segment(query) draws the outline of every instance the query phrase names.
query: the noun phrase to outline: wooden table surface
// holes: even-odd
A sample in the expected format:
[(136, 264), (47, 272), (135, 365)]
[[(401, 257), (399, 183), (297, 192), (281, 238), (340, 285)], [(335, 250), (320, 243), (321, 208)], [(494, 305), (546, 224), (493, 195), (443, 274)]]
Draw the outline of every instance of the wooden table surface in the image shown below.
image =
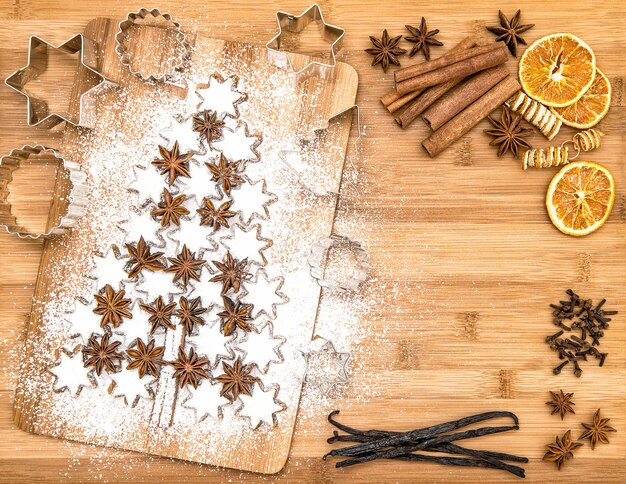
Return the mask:
[[(532, 482), (579, 480), (586, 482), (626, 481), (626, 328), (620, 315), (601, 343), (610, 354), (604, 369), (587, 365), (581, 380), (568, 373), (555, 377), (550, 373), (556, 359), (542, 340), (552, 329), (548, 304), (557, 301), (570, 286), (586, 297), (607, 297), (607, 305), (626, 313), (623, 289), (626, 281), (624, 226), (626, 221), (624, 92), (626, 37), (623, 33), (624, 1), (598, 2), (571, 0), (567, 2), (521, 1), (506, 7), (503, 2), (336, 0), (319, 2), (327, 20), (348, 30), (339, 58), (355, 66), (361, 79), (358, 99), (367, 131), (354, 169), (361, 177), (359, 196), (342, 198), (334, 230), (349, 234), (357, 219), (366, 229), (360, 234), (376, 270), (370, 291), (378, 302), (363, 322), (370, 330), (354, 357), (359, 359), (354, 383), (342, 390), (336, 404), (345, 410), (343, 420), (367, 428), (407, 429), (490, 409), (514, 410), (521, 418), (521, 430), (511, 435), (489, 437), (475, 445), (530, 456), (527, 475)], [(470, 32), (482, 32), (484, 24), (496, 24), (498, 7), (509, 14), (522, 7), (525, 22), (537, 24), (525, 37), (530, 40), (552, 32), (565, 31), (577, 34), (594, 48), (599, 65), (613, 82), (613, 108), (601, 126), (606, 133), (601, 150), (586, 157), (604, 164), (613, 171), (619, 186), (615, 209), (604, 229), (582, 240), (558, 234), (547, 219), (542, 201), (552, 172), (523, 173), (511, 158), (498, 159), (479, 128), (434, 161), (418, 145), (428, 132), (421, 122), (402, 132), (377, 100), (391, 87), (392, 73), (369, 67), (371, 58), (364, 53), (370, 35), (379, 36), (385, 27), (394, 35), (403, 34), (406, 22), (416, 26), (423, 14), (448, 48)], [(166, 482), (286, 480), (300, 481), (419, 482), (515, 480), (497, 471), (451, 468), (428, 464), (380, 462), (339, 471), (319, 457), (328, 450), (329, 427), (307, 420), (297, 425), (290, 460), (279, 476), (262, 476), (62, 442), (16, 430), (12, 422), (12, 395), (25, 322), (28, 316), (42, 247), (41, 241), (24, 241), (0, 232), (0, 410), (0, 482), (152, 480)], [(56, 44), (83, 30), (88, 21), (97, 16), (122, 17), (144, 5), (122, 0), (63, 2), (56, 0), (0, 0), (0, 78), (4, 78), (25, 64), (29, 35), (37, 34)], [(192, 2), (161, 1), (157, 6), (186, 24), (224, 37), (262, 44), (275, 33), (274, 11), (278, 8), (297, 14), (309, 5), (305, 1)], [(550, 464), (541, 461), (545, 444), (570, 427), (577, 437), (581, 421), (588, 421), (598, 406), (618, 430), (609, 446), (581, 449), (560, 473)], [(0, 86), (0, 154), (27, 143), (53, 144), (60, 135), (26, 127), (24, 99), (4, 86)], [(575, 391), (577, 414), (563, 422), (551, 416), (545, 404), (549, 390)], [(538, 145), (547, 146), (545, 140), (535, 136)], [(563, 142), (570, 131), (554, 141)]]

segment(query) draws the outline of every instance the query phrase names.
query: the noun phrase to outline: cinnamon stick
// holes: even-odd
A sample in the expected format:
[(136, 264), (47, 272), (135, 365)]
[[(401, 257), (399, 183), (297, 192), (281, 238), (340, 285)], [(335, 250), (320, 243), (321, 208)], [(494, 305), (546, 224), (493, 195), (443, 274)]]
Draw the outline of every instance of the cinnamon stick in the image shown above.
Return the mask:
[(435, 157), (449, 146), (468, 132), (483, 119), (508, 99), (521, 88), (517, 80), (511, 76), (507, 76), (484, 95), (458, 114), (453, 118), (423, 141), (422, 144), (431, 157)]
[(443, 56), (433, 60), (424, 62), (399, 69), (394, 72), (394, 78), (396, 83), (398, 83), (440, 68), (489, 52), (496, 50), (504, 44), (498, 43), (493, 43), (455, 52), (449, 55)]
[(462, 78), (458, 78), (432, 87), (427, 89), (416, 99), (399, 115), (394, 118), (397, 123), (403, 128), (407, 128), (409, 126), (428, 108), (462, 80)]
[[(380, 99), (382, 104), (388, 109), (391, 114), (407, 104), (421, 93), (422, 90), (403, 95), (398, 94), (394, 86), (394, 88), (388, 92)], [(470, 35), (462, 40), (448, 51), (442, 57), (450, 56), (452, 54), (461, 50), (465, 50), (470, 49), (476, 45), (475, 41)]]
[(418, 76), (396, 84), (396, 90), (402, 95), (410, 92), (439, 84), (455, 78), (462, 78), (480, 71), (505, 63), (508, 59), (508, 50), (504, 44), (500, 43), (498, 48), (489, 52), (481, 54), (447, 66), (430, 71)]
[(485, 70), (464, 81), (457, 86), (446, 96), (441, 98), (435, 102), (424, 112), (422, 117), (426, 123), (433, 131), (438, 129), (464, 109), (478, 99), (507, 76), (509, 72), (505, 64), (501, 65)]

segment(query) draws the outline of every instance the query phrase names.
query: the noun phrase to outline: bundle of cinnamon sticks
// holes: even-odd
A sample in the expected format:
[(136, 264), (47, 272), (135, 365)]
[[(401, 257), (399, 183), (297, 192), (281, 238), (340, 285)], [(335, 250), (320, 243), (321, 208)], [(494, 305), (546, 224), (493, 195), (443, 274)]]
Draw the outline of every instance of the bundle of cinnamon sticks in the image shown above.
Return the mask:
[(395, 72), (395, 87), (381, 98), (381, 102), (395, 117), (396, 122), (403, 128), (410, 126), (420, 115), (433, 132), (422, 144), (431, 157), (436, 156), (461, 137), (521, 88), (515, 77), (510, 76), (508, 70), (504, 64), (508, 58), (508, 51), (505, 45), (501, 43), (477, 46), (472, 37), (467, 37), (440, 58), (400, 69)]

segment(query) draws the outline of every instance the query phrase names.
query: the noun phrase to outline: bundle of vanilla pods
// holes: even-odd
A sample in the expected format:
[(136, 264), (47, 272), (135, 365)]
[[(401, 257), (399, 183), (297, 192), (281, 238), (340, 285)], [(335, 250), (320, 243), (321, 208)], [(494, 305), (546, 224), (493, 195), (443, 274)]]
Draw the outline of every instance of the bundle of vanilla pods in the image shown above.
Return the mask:
[[(335, 429), (333, 437), (328, 439), (328, 443), (341, 442), (353, 442), (358, 444), (332, 450), (324, 456), (324, 461), (329, 456), (349, 457), (336, 463), (336, 467), (345, 467), (380, 459), (391, 459), (415, 462), (431, 462), (447, 465), (469, 467), (476, 467), (505, 470), (521, 478), (525, 477), (524, 469), (519, 466), (505, 463), (504, 461), (523, 463), (528, 463), (528, 458), (504, 453), (472, 449), (456, 445), (457, 441), (519, 429), (519, 421), (516, 415), (508, 411), (488, 412), (406, 432), (395, 432), (376, 430), (361, 431), (337, 422), (334, 418), (340, 411), (336, 410), (329, 414), (328, 421), (346, 434), (340, 434)], [(452, 431), (486, 420), (507, 417), (513, 420), (514, 425), (476, 428), (457, 432)], [(443, 456), (431, 454), (448, 454)]]

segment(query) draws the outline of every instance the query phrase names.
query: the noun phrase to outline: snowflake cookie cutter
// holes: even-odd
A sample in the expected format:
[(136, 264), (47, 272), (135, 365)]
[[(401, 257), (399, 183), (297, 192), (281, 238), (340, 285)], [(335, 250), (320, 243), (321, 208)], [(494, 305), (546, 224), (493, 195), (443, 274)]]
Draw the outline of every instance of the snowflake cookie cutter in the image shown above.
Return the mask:
[[(332, 342), (324, 338), (318, 336), (312, 340), (304, 351), (300, 350), (305, 360), (307, 367), (305, 378), (306, 383), (317, 387), (323, 395), (328, 395), (334, 386), (346, 384), (350, 381), (347, 371), (347, 364), (350, 357), (350, 353), (342, 352), (338, 352)], [(314, 374), (311, 370), (316, 359), (324, 359), (326, 355), (330, 364), (330, 368), (322, 368), (321, 374)]]
[[(87, 210), (89, 189), (87, 183), (87, 175), (80, 164), (69, 160), (55, 150), (39, 145), (26, 145), (21, 148), (15, 149), (0, 159), (0, 227), (4, 227), (8, 232), (25, 239), (37, 239), (41, 237), (45, 238), (67, 233), (77, 225)], [(54, 220), (54, 224), (50, 227), (50, 219), (45, 230), (41, 231), (32, 231), (21, 225), (12, 211), (12, 206), (9, 200), (11, 196), (11, 184), (15, 183), (14, 174), (27, 162), (31, 156), (36, 157), (41, 155), (49, 156), (55, 159), (59, 167), (63, 172), (70, 184), (66, 207), (62, 215)], [(60, 201), (63, 197), (58, 197)]]
[[(129, 13), (126, 19), (120, 22), (118, 27), (119, 29), (115, 37), (116, 45), (115, 50), (120, 59), (121, 64), (127, 67), (130, 73), (144, 81), (163, 82), (169, 82), (173, 80), (175, 76), (184, 70), (187, 65), (191, 55), (191, 45), (186, 35), (183, 31), (179, 23), (173, 19), (169, 13), (162, 13), (156, 8), (149, 10), (142, 7), (139, 11)], [(125, 42), (128, 31), (135, 25), (143, 25), (162, 28), (169, 28), (175, 30), (176, 34), (176, 40), (181, 49), (181, 53), (171, 67), (171, 70), (163, 74), (152, 72), (142, 72), (138, 69), (133, 69), (132, 62), (132, 57), (129, 49)]]
[[(337, 66), (336, 53), (341, 49), (345, 30), (325, 22), (321, 9), (317, 4), (313, 4), (298, 16), (282, 11), (276, 11), (276, 19), (278, 26), (278, 32), (266, 45), (269, 61), (279, 67), (287, 69), (293, 75), (295, 85), (311, 76), (324, 77)], [(310, 61), (297, 71), (294, 66), (290, 53), (281, 49), (284, 32), (295, 33), (302, 32), (312, 21), (319, 24), (323, 39), (330, 44), (328, 56), (328, 62)]]
[[(359, 242), (354, 241), (346, 237), (335, 235), (321, 238), (311, 247), (311, 251), (307, 260), (312, 277), (316, 279), (319, 285), (326, 288), (343, 291), (356, 291), (367, 279), (368, 274), (372, 267), (367, 254)], [(330, 281), (326, 278), (327, 262), (328, 254), (332, 247), (346, 246), (353, 254), (355, 259), (348, 278), (336, 281)]]
[[(37, 36), (30, 36), (28, 55), (28, 64), (5, 79), (6, 85), (25, 96), (27, 100), (27, 120), (28, 126), (45, 128), (49, 129), (63, 122), (82, 127), (93, 128), (96, 123), (96, 97), (102, 88), (117, 86), (118, 84), (106, 78), (98, 69), (98, 44), (92, 40), (78, 34), (59, 45), (55, 46)], [(57, 50), (71, 55), (79, 53), (77, 73), (82, 69), (88, 74), (84, 78), (84, 87), (79, 97), (78, 112), (74, 113), (69, 112), (70, 102), (69, 98), (67, 111), (60, 113), (50, 111), (48, 103), (43, 99), (33, 96), (26, 88), (28, 83), (36, 79), (48, 69), (48, 53), (49, 49)]]

